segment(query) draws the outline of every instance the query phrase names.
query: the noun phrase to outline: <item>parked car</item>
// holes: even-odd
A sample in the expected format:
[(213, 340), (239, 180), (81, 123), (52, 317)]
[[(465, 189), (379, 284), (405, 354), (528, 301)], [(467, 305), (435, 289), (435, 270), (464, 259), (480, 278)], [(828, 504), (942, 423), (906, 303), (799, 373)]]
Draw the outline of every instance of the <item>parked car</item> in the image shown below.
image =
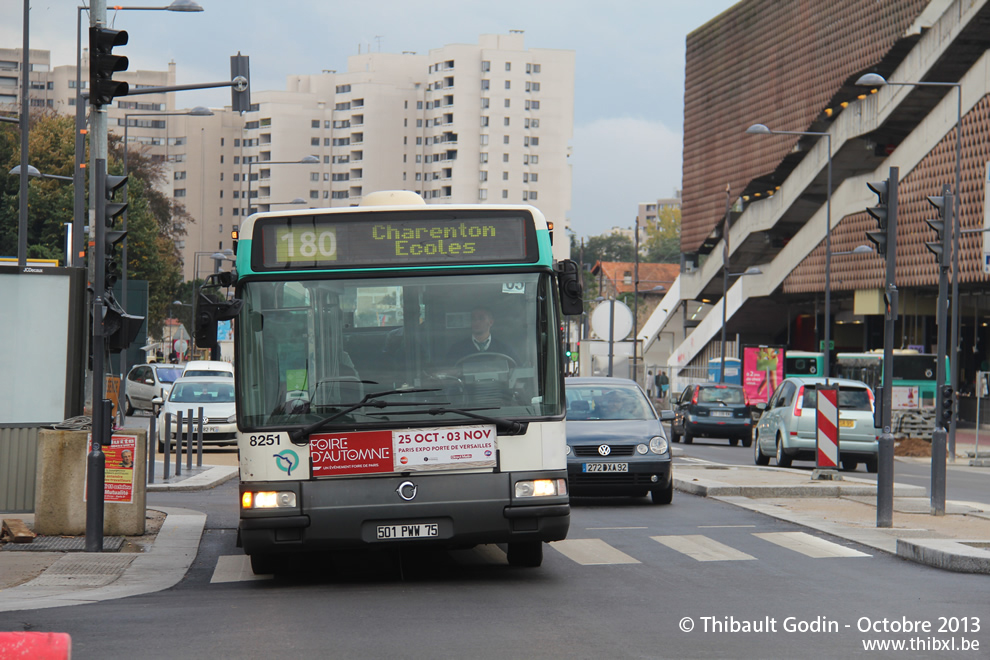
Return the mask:
[(222, 361), (206, 360), (197, 360), (186, 363), (182, 377), (226, 377), (233, 378), (234, 372), (233, 367), (230, 363)]
[[(634, 381), (617, 378), (572, 377), (566, 379), (567, 419), (566, 426), (567, 462), (570, 491), (572, 495), (610, 495), (643, 496), (650, 493), (653, 504), (669, 504), (672, 500), (673, 491), (670, 450), (660, 417), (644, 393)], [(664, 420), (672, 417), (669, 411), (664, 411)]]
[(125, 389), (125, 415), (132, 415), (135, 410), (153, 410), (152, 399), (159, 396), (166, 399), (170, 392), (172, 385), (181, 375), (183, 370), (181, 366), (165, 364), (139, 364), (132, 367), (127, 374)]
[[(180, 411), (184, 416), (183, 424), (184, 428), (191, 409), (193, 420), (197, 417), (199, 408), (203, 407), (203, 444), (227, 445), (236, 443), (236, 430), (234, 384), (229, 376), (179, 378), (175, 383), (167, 400), (160, 401), (161, 409), (158, 420), (158, 451), (164, 450), (165, 436), (165, 418), (167, 414), (171, 416), (171, 425), (168, 435), (170, 442), (174, 446), (177, 427), (177, 415)], [(194, 428), (194, 437), (199, 433)]]
[(742, 386), (733, 384), (715, 383), (702, 383), (688, 386), (672, 404), (674, 416), (671, 426), (671, 438), (675, 443), (681, 440), (689, 445), (695, 437), (726, 438), (733, 447), (741, 441), (744, 447), (748, 447), (752, 444), (753, 410)]
[[(758, 421), (755, 433), (754, 460), (757, 465), (768, 465), (771, 457), (775, 458), (776, 466), (789, 467), (793, 460), (816, 460), (817, 415), (816, 396), (818, 386), (825, 383), (825, 378), (791, 377), (784, 380), (774, 392)], [(839, 460), (843, 470), (855, 470), (860, 463), (864, 463), (868, 472), (876, 473), (878, 468), (878, 440), (881, 430), (874, 427), (874, 394), (868, 385), (861, 381), (837, 378), (829, 378), (828, 383), (838, 385), (838, 414)]]

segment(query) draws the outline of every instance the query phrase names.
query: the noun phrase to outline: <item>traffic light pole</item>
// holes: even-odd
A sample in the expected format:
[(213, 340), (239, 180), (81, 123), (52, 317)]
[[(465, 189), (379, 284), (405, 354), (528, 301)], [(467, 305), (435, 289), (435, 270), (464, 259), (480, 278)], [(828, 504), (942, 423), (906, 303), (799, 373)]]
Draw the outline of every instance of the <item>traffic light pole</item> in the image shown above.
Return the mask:
[(889, 173), (887, 192), (885, 299), (884, 338), (884, 368), (882, 372), (882, 390), (880, 394), (882, 410), (882, 433), (879, 438), (878, 454), (877, 497), (877, 527), (892, 528), (894, 464), (894, 437), (892, 433), (892, 373), (895, 323), (897, 318), (898, 308), (896, 281), (896, 252), (899, 168), (891, 166)]
[(941, 516), (945, 515), (946, 479), (946, 446), (947, 434), (943, 412), (946, 407), (945, 395), (946, 373), (947, 313), (948, 305), (948, 273), (950, 262), (950, 252), (947, 248), (953, 220), (953, 196), (948, 187), (944, 185), (942, 198), (943, 226), (942, 243), (943, 247), (939, 260), (939, 287), (936, 312), (937, 336), (936, 427), (932, 436), (931, 457), (931, 494), (930, 503), (932, 515)]

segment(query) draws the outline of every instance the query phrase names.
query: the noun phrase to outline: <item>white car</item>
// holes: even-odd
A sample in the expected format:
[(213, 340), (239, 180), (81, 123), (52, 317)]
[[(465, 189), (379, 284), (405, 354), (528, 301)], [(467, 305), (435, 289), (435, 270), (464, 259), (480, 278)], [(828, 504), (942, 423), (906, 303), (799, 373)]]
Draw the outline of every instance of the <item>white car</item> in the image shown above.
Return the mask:
[[(227, 376), (179, 378), (173, 385), (167, 400), (162, 401), (156, 398), (155, 402), (161, 404), (161, 409), (158, 419), (158, 451), (164, 450), (166, 414), (170, 415), (171, 423), (168, 437), (173, 447), (175, 442), (178, 412), (182, 412), (183, 418), (182, 438), (184, 439), (188, 429), (187, 420), (191, 414), (194, 420), (198, 420), (199, 408), (203, 408), (203, 443), (218, 445), (236, 444), (236, 427), (234, 386), (233, 379)], [(195, 443), (199, 431), (194, 422), (193, 433), (193, 440)]]
[(206, 360), (188, 361), (182, 374), (182, 378), (191, 377), (222, 377), (233, 378), (234, 372), (232, 364), (222, 361)]
[(135, 410), (153, 411), (152, 399), (156, 397), (168, 398), (172, 384), (182, 375), (183, 369), (180, 365), (154, 363), (134, 365), (128, 373), (126, 379), (124, 407), (128, 416), (133, 414)]

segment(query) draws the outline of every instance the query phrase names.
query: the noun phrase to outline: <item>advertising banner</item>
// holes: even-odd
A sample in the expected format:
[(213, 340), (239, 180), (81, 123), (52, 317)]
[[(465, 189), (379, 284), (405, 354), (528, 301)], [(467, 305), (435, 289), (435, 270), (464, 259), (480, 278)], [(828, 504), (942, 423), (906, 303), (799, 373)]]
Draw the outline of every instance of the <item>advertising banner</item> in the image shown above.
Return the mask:
[(315, 434), (311, 436), (310, 449), (313, 477), (321, 477), (354, 474), (364, 474), (487, 467), (496, 467), (496, 428), (488, 425), (473, 425), (452, 427)]
[(759, 346), (743, 346), (743, 386), (750, 403), (767, 402), (778, 385), (784, 378), (785, 358), (784, 360), (785, 346), (777, 346), (759, 345)]

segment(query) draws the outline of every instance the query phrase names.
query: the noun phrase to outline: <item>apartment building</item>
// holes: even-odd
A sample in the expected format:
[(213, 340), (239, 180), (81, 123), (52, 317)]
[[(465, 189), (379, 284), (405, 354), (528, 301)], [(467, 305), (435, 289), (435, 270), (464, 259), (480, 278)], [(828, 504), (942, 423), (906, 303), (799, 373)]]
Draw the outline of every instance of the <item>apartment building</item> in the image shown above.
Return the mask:
[[(192, 218), (179, 247), (183, 254), (185, 280), (213, 271), (213, 253), (232, 247), (230, 233), (249, 213), (286, 209), (356, 206), (369, 191), (392, 189), (414, 190), (432, 204), (471, 203), (532, 204), (555, 224), (554, 250), (559, 259), (569, 255), (565, 231), (571, 196), (570, 140), (573, 134), (574, 51), (526, 48), (523, 32), (479, 36), (478, 44), (451, 44), (420, 54), (365, 53), (348, 57), (346, 70), (288, 75), (285, 90), (252, 91), (252, 108), (242, 115), (227, 109), (212, 109), (212, 116), (194, 116), (175, 108), (175, 93), (118, 98), (108, 110), (110, 130), (122, 136), (126, 120), (130, 148), (142, 148), (169, 163), (170, 192)], [(32, 51), (32, 101), (66, 114), (75, 112), (75, 66), (51, 68), (47, 51)], [(20, 50), (0, 48), (0, 99), (17, 99)], [(117, 74), (133, 86), (175, 84), (175, 63), (164, 72), (135, 71)], [(83, 73), (89, 69), (84, 55)]]

